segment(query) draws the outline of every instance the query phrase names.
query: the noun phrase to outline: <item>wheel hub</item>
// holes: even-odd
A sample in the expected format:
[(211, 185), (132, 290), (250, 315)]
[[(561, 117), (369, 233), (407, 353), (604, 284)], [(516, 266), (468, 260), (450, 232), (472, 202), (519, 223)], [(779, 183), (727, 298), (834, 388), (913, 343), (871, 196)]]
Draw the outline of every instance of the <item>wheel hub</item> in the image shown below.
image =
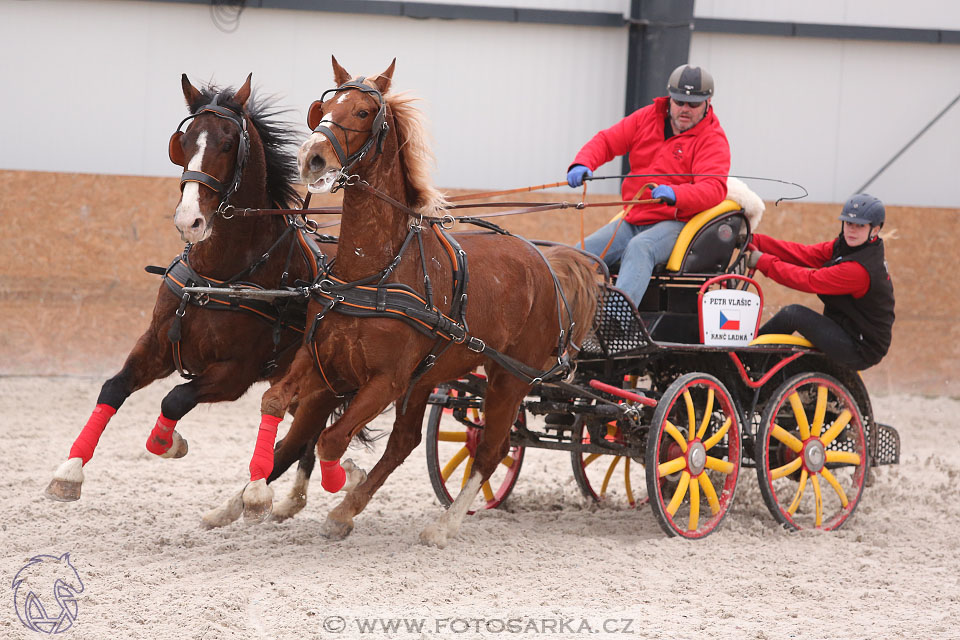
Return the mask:
[(705, 448), (701, 441), (696, 441), (688, 445), (687, 462), (689, 473), (693, 476), (697, 476), (704, 470), (707, 456)]
[(804, 463), (809, 472), (816, 473), (820, 471), (825, 466), (825, 448), (821, 441), (817, 438), (812, 438), (805, 444), (803, 453)]

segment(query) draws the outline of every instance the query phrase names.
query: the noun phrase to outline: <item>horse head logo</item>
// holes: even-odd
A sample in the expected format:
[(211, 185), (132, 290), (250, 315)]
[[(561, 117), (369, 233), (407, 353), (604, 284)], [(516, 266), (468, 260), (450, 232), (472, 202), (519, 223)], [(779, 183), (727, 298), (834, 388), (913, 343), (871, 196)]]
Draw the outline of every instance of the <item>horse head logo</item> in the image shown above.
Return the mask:
[(77, 597), (85, 589), (82, 581), (70, 561), (69, 552), (61, 556), (39, 555), (32, 558), (15, 576), (12, 585), (17, 614), (21, 622), (32, 631), (48, 634), (58, 634), (70, 628), (76, 619), (78, 610)]

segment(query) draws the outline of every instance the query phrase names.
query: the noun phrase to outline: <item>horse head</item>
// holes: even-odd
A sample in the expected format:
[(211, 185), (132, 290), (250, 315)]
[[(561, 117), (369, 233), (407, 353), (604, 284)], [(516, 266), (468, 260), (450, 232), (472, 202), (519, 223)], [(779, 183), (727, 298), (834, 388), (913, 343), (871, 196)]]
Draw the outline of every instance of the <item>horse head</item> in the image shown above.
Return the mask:
[(330, 192), (340, 174), (345, 174), (357, 163), (381, 153), (389, 130), (387, 122), (387, 104), (383, 96), (390, 90), (396, 60), (383, 72), (372, 78), (353, 78), (333, 57), (332, 61), (335, 80), (338, 86), (323, 93), (321, 97), (310, 106), (308, 113), (308, 125), (313, 132), (301, 146), (297, 157), (301, 180), (312, 191), (318, 193)]
[(12, 585), (17, 613), (22, 623), (31, 630), (47, 633), (58, 633), (70, 627), (77, 616), (77, 596), (84, 591), (84, 585), (78, 573), (70, 561), (69, 552), (60, 556), (42, 555), (33, 557), (15, 576)]
[[(181, 195), (173, 221), (185, 242), (197, 243), (208, 238), (212, 231), (212, 219), (217, 212), (222, 210), (239, 187), (250, 145), (245, 107), (251, 93), (251, 73), (241, 88), (231, 95), (227, 92), (205, 93), (195, 88), (183, 73), (182, 88), (190, 115), (181, 122), (169, 143), (169, 155), (172, 162), (184, 168), (181, 180)], [(185, 131), (180, 129), (189, 121)]]

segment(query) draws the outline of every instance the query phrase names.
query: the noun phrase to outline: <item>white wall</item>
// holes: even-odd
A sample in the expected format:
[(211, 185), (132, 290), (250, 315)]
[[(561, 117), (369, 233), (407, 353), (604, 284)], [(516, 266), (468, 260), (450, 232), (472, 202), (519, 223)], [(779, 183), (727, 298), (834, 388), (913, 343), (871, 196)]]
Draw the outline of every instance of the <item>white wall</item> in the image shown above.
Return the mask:
[[(331, 52), (353, 73), (378, 73), (396, 56), (395, 88), (421, 96), (435, 140), (438, 186), (481, 189), (508, 188), (563, 180), (565, 167), (588, 137), (622, 117), (626, 71), (627, 29), (452, 20), (425, 20), (306, 11), (245, 9), (235, 33), (223, 33), (214, 25), (208, 5), (100, 0), (0, 0), (0, 82), (4, 88), (3, 116), (0, 120), (0, 169), (175, 176), (179, 172), (166, 158), (167, 138), (185, 113), (178, 78), (185, 71), (196, 84), (210, 79), (236, 86), (252, 70), (255, 85), (296, 110), (290, 117), (302, 124), (306, 107), (333, 83), (329, 60)], [(801, 182), (815, 201), (843, 201), (960, 91), (960, 46), (693, 33), (691, 61), (706, 66), (717, 80), (716, 110), (732, 142), (734, 172)], [(896, 0), (697, 1), (696, 16), (960, 29), (960, 4), (915, 0), (907, 13)], [(960, 171), (955, 141), (960, 139), (960, 106), (956, 107), (869, 189), (889, 203), (943, 206), (960, 205), (953, 183)], [(627, 12), (628, 0), (585, 3), (572, 0), (469, 0), (475, 4)], [(765, 198), (794, 194), (792, 189), (751, 182)], [(618, 173), (619, 163), (610, 163), (604, 171)]]

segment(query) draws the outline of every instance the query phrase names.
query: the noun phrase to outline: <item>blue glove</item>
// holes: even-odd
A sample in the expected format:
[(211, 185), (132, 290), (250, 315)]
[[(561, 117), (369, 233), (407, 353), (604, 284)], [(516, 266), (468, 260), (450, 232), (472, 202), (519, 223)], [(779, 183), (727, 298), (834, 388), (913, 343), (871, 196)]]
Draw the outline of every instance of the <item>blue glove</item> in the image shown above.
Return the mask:
[(668, 185), (659, 185), (653, 189), (652, 194), (651, 193), (653, 199), (657, 199), (666, 204), (672, 206), (676, 204), (676, 198), (675, 193), (672, 187)]
[(584, 165), (579, 165), (579, 164), (572, 167), (567, 174), (567, 182), (570, 187), (575, 188), (582, 186), (585, 177), (592, 177), (592, 171)]

